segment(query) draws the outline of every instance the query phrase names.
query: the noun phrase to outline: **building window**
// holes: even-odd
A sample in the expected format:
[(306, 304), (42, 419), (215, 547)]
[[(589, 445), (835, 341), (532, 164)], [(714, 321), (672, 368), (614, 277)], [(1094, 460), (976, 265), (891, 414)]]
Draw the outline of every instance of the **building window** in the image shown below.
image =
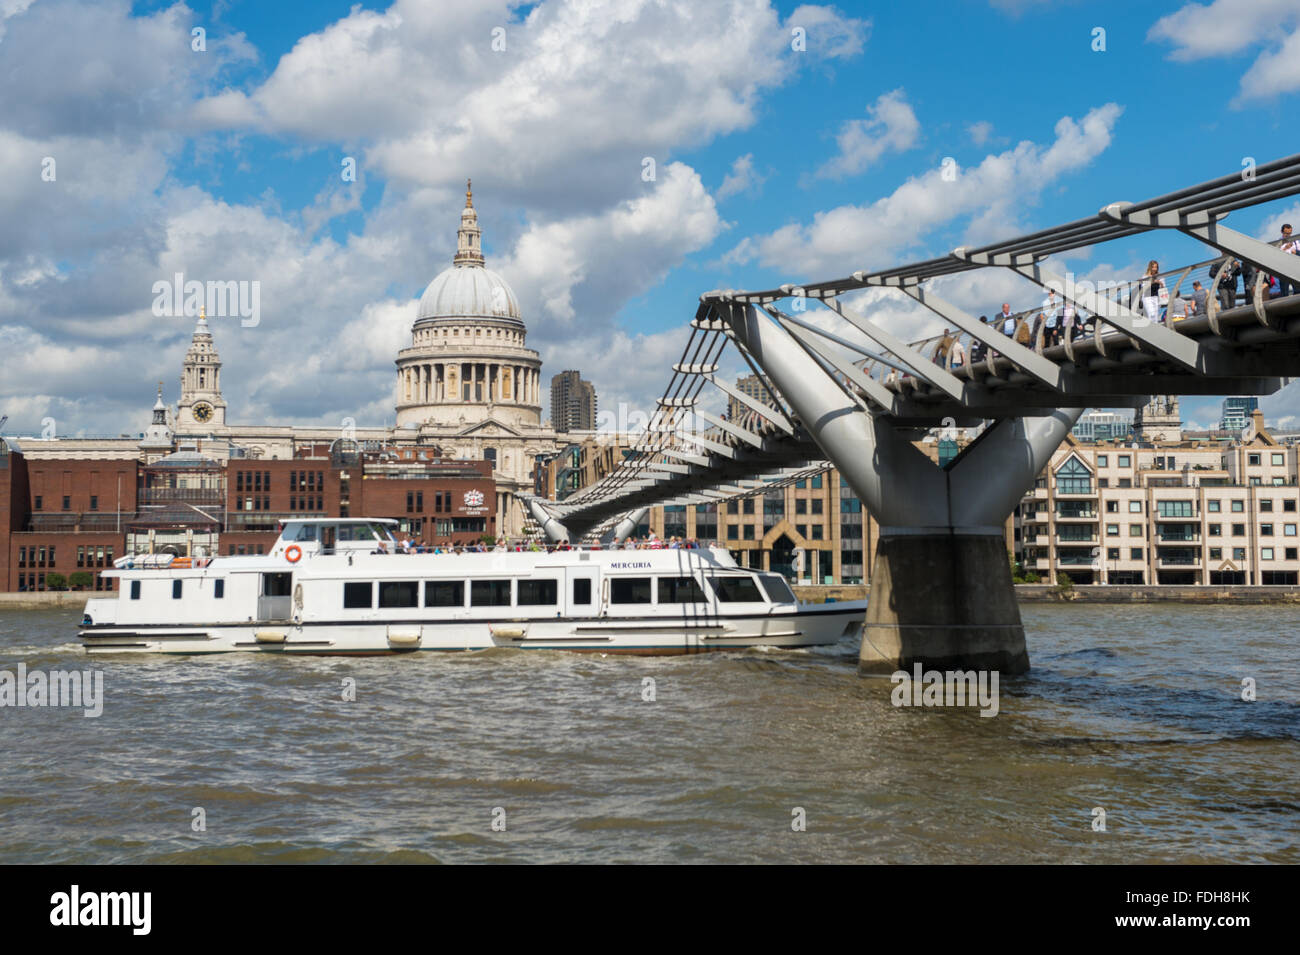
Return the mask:
[(1192, 501), (1186, 500), (1181, 501), (1163, 501), (1157, 502), (1158, 512), (1159, 516), (1168, 518), (1177, 517), (1193, 517)]
[(795, 502), (795, 511), (796, 515), (803, 515), (807, 513), (807, 500), (803, 498), (797, 498)]
[(1260, 524), (1260, 536), (1274, 536), (1273, 525), (1270, 523)]
[(1231, 512), (1244, 512), (1244, 501), (1239, 499), (1231, 501)]
[(71, 509), (71, 500), (70, 496), (66, 495), (62, 497), (62, 510), (67, 511)]
[(1246, 533), (1245, 528), (1245, 524), (1241, 523), (1234, 523), (1232, 526), (1232, 536), (1245, 536)]
[(1258, 503), (1260, 512), (1269, 512), (1273, 511), (1273, 502), (1270, 498), (1269, 500), (1260, 500)]
[(1284, 453), (1271, 453), (1271, 462), (1273, 466), (1283, 466), (1285, 462)]
[(1294, 537), (1297, 536), (1297, 524), (1283, 524), (1284, 532), (1284, 536)]
[(1119, 468), (1127, 468), (1131, 466), (1131, 457), (1128, 455), (1117, 455), (1117, 461)]
[(1106, 529), (1107, 536), (1119, 536), (1120, 531), (1118, 524), (1107, 524)]
[(1098, 467), (1108, 467), (1108, 456), (1104, 454), (1099, 454), (1096, 459)]
[(42, 502), (43, 500), (41, 495), (36, 495), (34, 499), (34, 510), (42, 510)]
[(98, 499), (97, 495), (92, 495), (90, 498), (90, 511), (98, 511)]
[(1144, 559), (1144, 548), (1131, 548), (1130, 553), (1130, 559), (1140, 561)]
[(1207, 503), (1207, 508), (1208, 512), (1217, 513), (1221, 511), (1221, 502), (1217, 500), (1209, 500)]
[(1129, 524), (1129, 537), (1143, 537), (1143, 525), (1139, 524)]
[(1261, 550), (1261, 560), (1274, 560), (1274, 549), (1271, 547), (1263, 547)]
[(1118, 506), (1118, 501), (1106, 501), (1106, 513), (1117, 513), (1119, 509)]
[(1121, 551), (1120, 548), (1108, 548), (1107, 553), (1107, 559), (1112, 560), (1119, 560)]
[(1288, 512), (1295, 512), (1297, 508), (1295, 500), (1283, 500), (1283, 511)]
[(1207, 529), (1209, 536), (1221, 536), (1221, 531), (1222, 525), (1218, 523), (1208, 524)]
[(1212, 560), (1220, 560), (1222, 557), (1222, 548), (1209, 548), (1209, 558)]
[(1234, 547), (1232, 550), (1233, 560), (1238, 561), (1244, 561), (1246, 558), (1246, 549), (1242, 547)]
[(1091, 475), (1085, 465), (1075, 457), (1070, 457), (1056, 472), (1057, 492), (1063, 494), (1086, 494), (1091, 493), (1092, 485)]
[(1261, 455), (1257, 453), (1248, 454), (1248, 466), (1259, 466), (1261, 462)]
[(1128, 509), (1129, 513), (1142, 513), (1143, 509), (1142, 501), (1138, 500), (1130, 500), (1128, 503)]
[(1297, 548), (1291, 547), (1285, 548), (1285, 559), (1289, 561), (1293, 561), (1297, 559)]

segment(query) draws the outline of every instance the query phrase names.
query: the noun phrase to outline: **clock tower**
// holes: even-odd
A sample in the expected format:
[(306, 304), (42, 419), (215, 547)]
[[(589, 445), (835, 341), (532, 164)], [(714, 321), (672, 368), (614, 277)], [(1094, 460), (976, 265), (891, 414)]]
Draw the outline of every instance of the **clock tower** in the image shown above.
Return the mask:
[(176, 431), (204, 431), (225, 426), (226, 403), (221, 393), (219, 376), (222, 365), (202, 308), (190, 346), (184, 360), (181, 381), (181, 390), (176, 419)]

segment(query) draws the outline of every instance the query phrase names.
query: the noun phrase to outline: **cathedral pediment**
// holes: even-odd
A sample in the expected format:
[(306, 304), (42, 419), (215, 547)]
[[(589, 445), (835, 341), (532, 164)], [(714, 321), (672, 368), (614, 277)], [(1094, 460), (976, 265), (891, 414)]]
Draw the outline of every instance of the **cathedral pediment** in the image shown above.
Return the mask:
[(489, 419), (469, 425), (457, 431), (457, 436), (466, 437), (515, 437), (520, 438), (524, 436), (522, 432), (494, 418)]

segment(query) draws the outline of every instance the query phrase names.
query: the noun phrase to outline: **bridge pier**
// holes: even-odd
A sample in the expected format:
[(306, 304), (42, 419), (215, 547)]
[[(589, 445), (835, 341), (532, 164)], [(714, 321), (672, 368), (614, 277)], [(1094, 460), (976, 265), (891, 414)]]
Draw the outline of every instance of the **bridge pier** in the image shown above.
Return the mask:
[(794, 337), (753, 306), (731, 310), (731, 325), (737, 339), (762, 367), (814, 439), (881, 526), (860, 653), (859, 671), (864, 674), (888, 673), (920, 663), (925, 669), (995, 669), (1007, 673), (1025, 672), (1029, 666), (1023, 627), (1011, 579), (1004, 524), (1082, 412), (1081, 408), (1057, 410), (1039, 417), (1000, 418), (943, 469), (912, 444), (908, 429), (895, 429), (888, 414), (873, 413), (865, 401), (847, 392)]
[(919, 533), (882, 537), (878, 542), (866, 617), (863, 627), (858, 667), (861, 674), (888, 674), (921, 663), (924, 669), (988, 669), (1010, 674), (1025, 672), (1029, 667), (1024, 631), (1010, 575), (1004, 536)]

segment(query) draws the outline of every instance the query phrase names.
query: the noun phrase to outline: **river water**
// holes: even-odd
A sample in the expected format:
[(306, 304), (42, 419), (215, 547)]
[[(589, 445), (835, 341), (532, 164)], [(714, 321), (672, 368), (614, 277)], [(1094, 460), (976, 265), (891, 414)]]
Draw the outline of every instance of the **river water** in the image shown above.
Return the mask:
[[(0, 708), (0, 862), (1281, 862), (1300, 863), (1300, 608), (1172, 605), (1142, 606), (1024, 606), (1033, 672), (1002, 681), (998, 716), (983, 719), (976, 709), (895, 708), (889, 681), (856, 676), (856, 641), (814, 650), (639, 658), (512, 650), (353, 659), (261, 655), (85, 657), (74, 639), (79, 612), (0, 612), (0, 671), (94, 668), (104, 671), (104, 712), (96, 719), (69, 708)], [(1258, 700), (1241, 700), (1242, 679), (1256, 680)], [(1105, 810), (1105, 831), (1094, 831), (1094, 809)], [(345, 680), (355, 681), (355, 700), (344, 701)]]

